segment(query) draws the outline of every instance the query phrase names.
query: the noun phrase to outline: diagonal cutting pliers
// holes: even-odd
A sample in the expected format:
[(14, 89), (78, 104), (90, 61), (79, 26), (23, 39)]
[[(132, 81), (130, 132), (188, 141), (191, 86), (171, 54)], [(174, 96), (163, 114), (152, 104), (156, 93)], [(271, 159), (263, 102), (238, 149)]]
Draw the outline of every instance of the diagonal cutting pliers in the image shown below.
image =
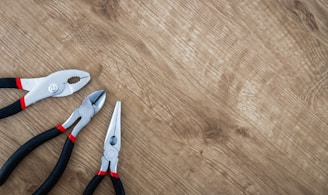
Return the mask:
[[(45, 181), (33, 194), (43, 195), (48, 193), (52, 189), (59, 179), (64, 171), (67, 165), (74, 146), (75, 141), (78, 134), (89, 122), (94, 115), (103, 107), (106, 96), (105, 90), (100, 90), (94, 92), (85, 98), (82, 103), (71, 115), (64, 123), (46, 131), (36, 136), (28, 141), (24, 144), (12, 154), (0, 170), (0, 186), (4, 183), (11, 173), (20, 162), (32, 151), (40, 145), (49, 140), (59, 135), (65, 131), (76, 123), (73, 129), (67, 138), (57, 163), (47, 179)], [(79, 120), (78, 124), (75, 122)]]
[(22, 97), (18, 100), (10, 105), (4, 108), (0, 109), (0, 119), (13, 115), (23, 110), (27, 107), (37, 102), (38, 101), (48, 97), (61, 97), (70, 95), (84, 87), (90, 80), (91, 78), (89, 73), (84, 71), (73, 69), (68, 69), (55, 72), (45, 77), (35, 78), (0, 78), (0, 88), (15, 88), (29, 91), (26, 95)]
[(83, 194), (86, 195), (91, 195), (102, 180), (105, 176), (105, 175), (109, 173), (112, 182), (114, 187), (115, 193), (118, 195), (123, 195), (125, 194), (123, 185), (121, 181), (117, 172), (117, 167), (119, 158), (118, 158), (120, 150), (121, 144), (121, 102), (117, 101), (115, 106), (109, 126), (105, 139), (104, 144), (104, 151), (101, 160), (101, 165), (99, 170), (90, 182), (86, 188)]

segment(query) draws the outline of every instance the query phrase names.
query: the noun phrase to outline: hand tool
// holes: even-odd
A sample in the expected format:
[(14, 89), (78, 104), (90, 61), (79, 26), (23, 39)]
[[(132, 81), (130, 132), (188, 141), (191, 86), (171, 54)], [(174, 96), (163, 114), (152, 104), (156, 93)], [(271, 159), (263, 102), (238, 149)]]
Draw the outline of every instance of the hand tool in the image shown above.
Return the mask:
[[(107, 133), (104, 143), (104, 151), (101, 160), (101, 164), (100, 169), (90, 182), (84, 191), (84, 195), (91, 195), (104, 177), (108, 173), (109, 174), (113, 184), (116, 195), (123, 195), (125, 194), (123, 185), (121, 181), (117, 172), (118, 158), (120, 150), (121, 144), (121, 102), (117, 101), (115, 106)], [(109, 173), (108, 168), (110, 170)]]
[[(27, 94), (12, 104), (4, 108), (0, 109), (0, 119), (13, 115), (23, 110), (27, 107), (37, 102), (38, 101), (48, 97), (61, 97), (70, 95), (84, 87), (90, 80), (91, 78), (89, 73), (84, 71), (73, 69), (68, 69), (55, 72), (45, 77), (37, 78), (0, 78), (0, 88), (16, 88), (29, 91)], [(72, 78), (77, 78), (75, 82)], [(70, 81), (71, 78), (72, 84)]]
[(46, 131), (29, 140), (17, 150), (13, 154), (5, 163), (0, 170), (0, 186), (4, 183), (10, 174), (21, 161), (32, 151), (40, 145), (49, 140), (59, 135), (64, 132), (74, 124), (78, 119), (79, 121), (68, 136), (65, 143), (58, 161), (56, 165), (49, 176), (46, 180), (37, 190), (34, 194), (44, 194), (48, 193), (57, 182), (61, 176), (65, 169), (68, 162), (76, 140), (76, 137), (83, 127), (87, 125), (91, 119), (103, 106), (106, 96), (105, 90), (100, 90), (94, 92), (85, 98), (82, 103), (71, 115), (64, 123)]

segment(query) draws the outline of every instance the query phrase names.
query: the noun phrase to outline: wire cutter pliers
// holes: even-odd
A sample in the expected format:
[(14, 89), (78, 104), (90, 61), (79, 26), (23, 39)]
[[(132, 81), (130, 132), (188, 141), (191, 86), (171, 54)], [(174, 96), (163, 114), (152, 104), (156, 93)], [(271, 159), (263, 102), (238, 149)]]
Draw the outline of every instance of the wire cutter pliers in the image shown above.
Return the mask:
[[(108, 172), (113, 184), (116, 195), (123, 195), (125, 194), (123, 185), (121, 181), (117, 172), (117, 167), (119, 158), (118, 158), (120, 150), (121, 144), (121, 102), (117, 100), (112, 116), (104, 143), (104, 151), (101, 160), (101, 164), (100, 169), (90, 182), (84, 191), (84, 195), (88, 195), (92, 194), (98, 185)], [(108, 169), (110, 170), (109, 173)]]
[[(70, 95), (84, 87), (90, 80), (91, 78), (89, 73), (84, 71), (72, 69), (67, 69), (69, 70), (64, 70), (55, 72), (45, 77), (35, 78), (0, 78), (0, 88), (16, 88), (29, 91), (27, 94), (12, 104), (4, 108), (0, 109), (0, 119), (13, 115), (23, 110), (27, 107), (37, 102), (38, 101), (48, 97), (61, 97)], [(76, 78), (75, 80), (71, 78)]]
[(14, 152), (12, 156), (8, 159), (0, 170), (0, 186), (4, 183), (11, 173), (20, 162), (32, 151), (40, 145), (49, 140), (59, 135), (64, 132), (70, 127), (79, 119), (80, 119), (71, 132), (68, 136), (64, 145), (58, 161), (51, 173), (44, 183), (40, 186), (34, 194), (41, 194), (43, 195), (48, 193), (58, 181), (65, 169), (67, 165), (76, 140), (76, 137), (83, 127), (87, 125), (93, 116), (103, 107), (106, 96), (105, 90), (96, 91), (85, 98), (82, 103), (71, 115), (63, 124), (57, 126), (42, 133), (31, 139)]

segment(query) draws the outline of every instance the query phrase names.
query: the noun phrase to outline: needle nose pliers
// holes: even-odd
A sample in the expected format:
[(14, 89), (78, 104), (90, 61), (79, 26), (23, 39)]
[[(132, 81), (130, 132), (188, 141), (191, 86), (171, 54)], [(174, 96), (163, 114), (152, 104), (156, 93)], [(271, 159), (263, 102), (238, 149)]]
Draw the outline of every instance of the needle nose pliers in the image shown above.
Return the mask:
[(109, 126), (105, 139), (104, 144), (104, 150), (103, 154), (101, 158), (101, 165), (99, 170), (90, 182), (84, 191), (84, 195), (91, 195), (108, 172), (111, 178), (114, 188), (116, 195), (123, 195), (125, 194), (123, 185), (121, 181), (117, 172), (117, 167), (119, 158), (118, 158), (120, 150), (121, 144), (121, 102), (117, 101), (115, 106)]
[(32, 151), (40, 145), (49, 140), (59, 135), (64, 132), (74, 124), (78, 119), (79, 121), (68, 136), (64, 145), (61, 153), (56, 165), (49, 176), (45, 181), (33, 194), (42, 195), (47, 194), (53, 187), (57, 182), (61, 176), (65, 169), (67, 165), (76, 140), (76, 137), (81, 130), (86, 126), (94, 115), (103, 107), (106, 96), (105, 90), (100, 90), (94, 92), (85, 98), (82, 103), (71, 115), (64, 123), (46, 131), (29, 140), (13, 153), (13, 155), (8, 159), (0, 170), (0, 186), (4, 183), (11, 173), (20, 162)]
[[(18, 100), (10, 105), (4, 108), (0, 109), (0, 119), (13, 115), (23, 110), (27, 107), (37, 102), (38, 101), (48, 97), (61, 97), (70, 95), (84, 87), (90, 80), (91, 78), (89, 73), (84, 71), (73, 69), (68, 69), (55, 72), (45, 77), (35, 78), (0, 78), (0, 88), (16, 88), (29, 91), (26, 95), (22, 97)], [(72, 83), (68, 80), (72, 78), (77, 78), (76, 80), (72, 79)]]

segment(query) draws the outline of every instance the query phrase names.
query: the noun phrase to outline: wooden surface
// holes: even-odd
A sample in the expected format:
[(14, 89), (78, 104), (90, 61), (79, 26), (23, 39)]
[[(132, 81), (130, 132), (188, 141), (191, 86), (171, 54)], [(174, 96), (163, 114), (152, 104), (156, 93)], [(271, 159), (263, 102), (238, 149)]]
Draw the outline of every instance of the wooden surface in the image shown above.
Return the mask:
[[(328, 21), (328, 5), (326, 1), (261, 0), (243, 1), (234, 0), (178, 1), (60, 0), (13, 0), (1, 0), (0, 5), (0, 77), (40, 77), (61, 69), (76, 68), (89, 71), (92, 76), (90, 84), (77, 93), (64, 98), (48, 98), (13, 116), (0, 121), (0, 166), (23, 143), (34, 136), (64, 121), (89, 93), (104, 88), (108, 94), (105, 106), (79, 135), (70, 162), (63, 175), (50, 194), (80, 194), (99, 168), (103, 142), (115, 101), (122, 100), (122, 145), (118, 170), (128, 194), (328, 194)], [(67, 135), (61, 135), (38, 148), (20, 164), (0, 190), (0, 194), (31, 194), (45, 180), (56, 163)], [(26, 92), (12, 89), (0, 89), (0, 107), (7, 106)], [(105, 178), (98, 188), (96, 194), (114, 194), (110, 178)]]

